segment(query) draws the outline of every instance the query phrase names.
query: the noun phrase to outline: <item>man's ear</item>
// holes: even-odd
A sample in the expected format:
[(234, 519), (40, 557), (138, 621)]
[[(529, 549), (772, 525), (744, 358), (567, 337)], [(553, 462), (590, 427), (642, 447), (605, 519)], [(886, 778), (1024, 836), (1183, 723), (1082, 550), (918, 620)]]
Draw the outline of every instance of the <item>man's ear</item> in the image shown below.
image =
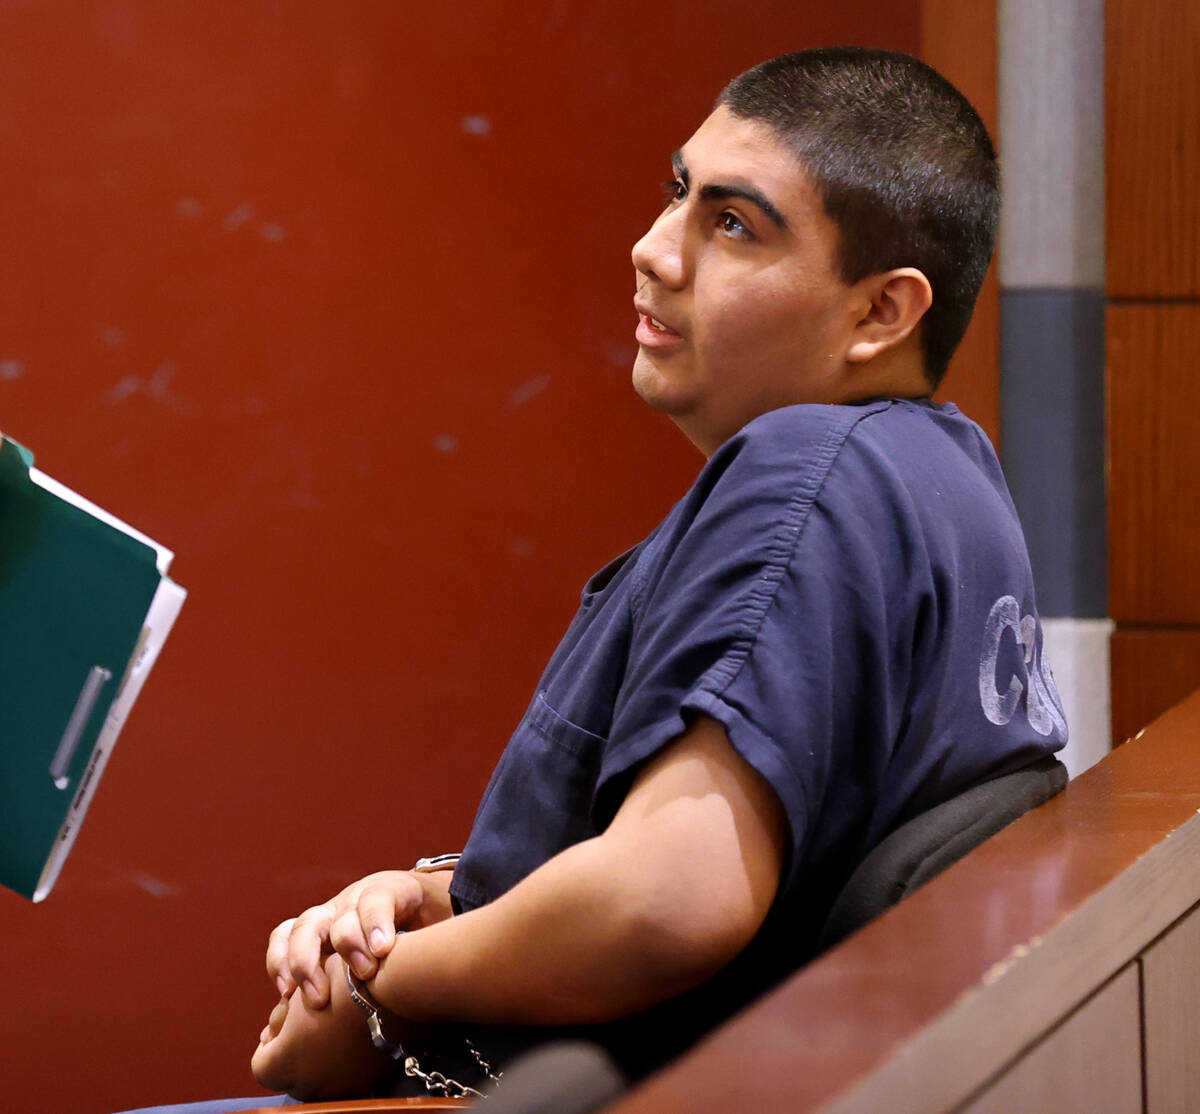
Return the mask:
[(885, 351), (896, 347), (910, 336), (932, 303), (932, 287), (923, 272), (915, 268), (905, 267), (869, 276), (857, 283), (861, 296), (859, 303), (861, 315), (855, 327), (846, 358), (849, 363), (865, 363)]

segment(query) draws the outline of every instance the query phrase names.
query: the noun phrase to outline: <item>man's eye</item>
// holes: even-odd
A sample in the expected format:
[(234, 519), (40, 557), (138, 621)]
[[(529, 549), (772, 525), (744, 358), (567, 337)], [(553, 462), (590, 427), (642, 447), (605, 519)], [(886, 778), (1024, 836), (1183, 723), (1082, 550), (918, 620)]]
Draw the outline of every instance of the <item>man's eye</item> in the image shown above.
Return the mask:
[(732, 236), (740, 238), (751, 238), (751, 232), (733, 212), (722, 212), (718, 218), (718, 225), (722, 231)]
[(662, 190), (665, 204), (681, 201), (686, 197), (686, 187), (681, 180), (677, 179), (670, 181), (662, 182)]

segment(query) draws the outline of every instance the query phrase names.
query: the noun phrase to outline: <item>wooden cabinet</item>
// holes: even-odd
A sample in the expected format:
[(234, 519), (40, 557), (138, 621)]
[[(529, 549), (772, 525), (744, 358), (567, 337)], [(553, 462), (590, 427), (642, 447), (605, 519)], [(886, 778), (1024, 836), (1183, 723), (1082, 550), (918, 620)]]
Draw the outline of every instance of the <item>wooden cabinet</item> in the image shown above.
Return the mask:
[(1200, 1109), (1200, 910), (1194, 910), (1141, 956), (1145, 1037), (1147, 1114), (1192, 1114)]
[(1107, 262), (1109, 295), (1115, 298), (1200, 298), (1200, 206), (1196, 202), (1195, 185), (1200, 169), (1200, 6), (1189, 0), (1107, 0), (1106, 11), (1107, 205)]
[(1189, 0), (1106, 0), (1106, 115), (1108, 346), (1107, 385), (1110, 613), (1118, 624), (1112, 644), (1113, 743), (1122, 742), (1188, 692), (1200, 686), (1200, 593), (1196, 589), (1200, 542), (1200, 378), (1196, 374), (1196, 355), (1200, 350), (1200, 208), (1195, 189), (1200, 160), (1200, 6)]
[(961, 1114), (1011, 1114), (1018, 1111), (1052, 1111), (1056, 1114), (1142, 1114), (1141, 1061), (1137, 965), (1132, 963), (1027, 1053), (979, 1097), (961, 1109)]

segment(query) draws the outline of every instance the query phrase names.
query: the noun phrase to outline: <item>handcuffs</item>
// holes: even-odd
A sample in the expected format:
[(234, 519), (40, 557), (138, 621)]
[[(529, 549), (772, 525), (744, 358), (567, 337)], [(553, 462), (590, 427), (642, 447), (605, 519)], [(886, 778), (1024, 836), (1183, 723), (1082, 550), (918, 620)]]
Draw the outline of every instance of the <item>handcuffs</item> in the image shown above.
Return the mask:
[[(381, 1008), (364, 983), (357, 979), (349, 965), (343, 963), (351, 1001), (367, 1014), (367, 1026), (373, 1046), (386, 1053), (393, 1061), (401, 1061), (406, 1075), (420, 1079), (429, 1093), (455, 1097), (487, 1097), (481, 1091), (450, 1078), (437, 1071), (425, 1072), (414, 1055), (407, 1052), (401, 1044), (389, 1040), (384, 1032)], [(421, 858), (412, 869), (414, 873), (431, 873), (454, 868), (461, 856), (456, 853)], [(466, 1046), (484, 1073), (493, 1081), (499, 1081), (503, 1073), (494, 1072), (491, 1066), (469, 1039), (464, 1038)]]

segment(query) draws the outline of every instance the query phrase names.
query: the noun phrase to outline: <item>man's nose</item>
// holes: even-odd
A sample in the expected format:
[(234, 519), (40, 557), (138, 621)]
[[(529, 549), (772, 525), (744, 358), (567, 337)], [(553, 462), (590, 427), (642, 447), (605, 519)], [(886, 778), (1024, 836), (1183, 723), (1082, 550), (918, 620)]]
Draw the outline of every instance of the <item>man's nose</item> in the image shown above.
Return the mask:
[(664, 211), (634, 246), (632, 252), (633, 265), (640, 274), (658, 280), (668, 287), (676, 289), (684, 285), (686, 278), (685, 242), (686, 216), (682, 206), (677, 206)]

